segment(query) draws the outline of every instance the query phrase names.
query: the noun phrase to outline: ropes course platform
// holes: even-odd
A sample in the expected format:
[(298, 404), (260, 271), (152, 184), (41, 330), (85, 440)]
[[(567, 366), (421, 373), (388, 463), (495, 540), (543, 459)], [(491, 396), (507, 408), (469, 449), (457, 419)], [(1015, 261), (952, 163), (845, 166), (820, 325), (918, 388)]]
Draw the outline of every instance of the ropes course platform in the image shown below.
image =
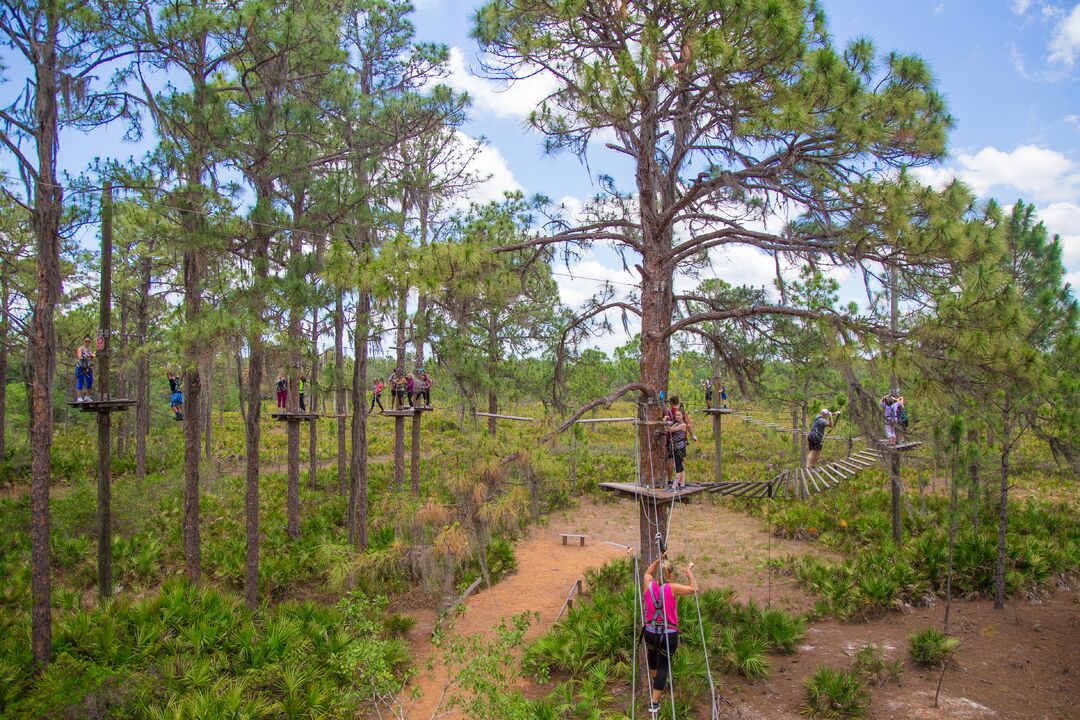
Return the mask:
[(381, 415), (391, 417), (410, 417), (414, 415), (415, 408), (405, 408), (397, 410), (384, 410), (378, 414)]
[(705, 408), (700, 411), (709, 415), (720, 415), (737, 414), (738, 411), (728, 408)]
[(295, 412), (271, 413), (272, 418), (279, 421), (292, 422), (315, 421), (320, 417), (320, 413)]
[(105, 399), (79, 402), (71, 401), (66, 404), (70, 407), (75, 408), (83, 412), (103, 413), (120, 412), (125, 411), (137, 405), (137, 401), (132, 399), (120, 398)]
[(707, 490), (709, 486), (699, 485), (689, 485), (685, 488), (677, 492), (668, 492), (662, 487), (654, 487), (641, 485), (634, 483), (624, 483), (606, 482), (599, 485), (602, 489), (614, 492), (621, 497), (636, 499), (648, 499), (660, 501), (682, 501)]

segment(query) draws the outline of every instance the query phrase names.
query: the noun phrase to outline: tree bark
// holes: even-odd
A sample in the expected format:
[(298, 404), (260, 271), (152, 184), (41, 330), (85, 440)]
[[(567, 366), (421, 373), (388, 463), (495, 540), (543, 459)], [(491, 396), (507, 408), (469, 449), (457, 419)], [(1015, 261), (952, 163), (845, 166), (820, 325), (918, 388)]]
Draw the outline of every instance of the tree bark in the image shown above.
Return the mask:
[[(309, 385), (307, 395), (307, 407), (310, 412), (317, 412), (318, 392), (317, 384), (319, 356), (318, 347), (318, 304), (315, 304), (312, 311), (312, 331), (311, 335), (312, 355), (312, 362)], [(313, 489), (317, 488), (317, 421), (309, 421), (307, 425), (309, 433), (309, 487)]]
[[(398, 292), (396, 317), (397, 321), (396, 340), (397, 349), (396, 370), (400, 374), (405, 372), (406, 334), (407, 315), (406, 310), (408, 287), (402, 283)], [(395, 416), (394, 458), (394, 478), (396, 491), (402, 491), (404, 486), (405, 461), (404, 456), (404, 416)]]
[(254, 609), (258, 605), (259, 589), (260, 533), (260, 486), (261, 388), (264, 369), (263, 324), (265, 290), (269, 272), (269, 252), (270, 234), (266, 223), (260, 221), (269, 215), (272, 199), (272, 187), (269, 181), (262, 180), (256, 184), (256, 208), (253, 214), (260, 222), (256, 224), (252, 250), (253, 281), (250, 296), (251, 330), (248, 336), (249, 354), (246, 412), (240, 347), (236, 353), (237, 379), (241, 412), (245, 425), (246, 474), (245, 495), (245, 523), (246, 545), (245, 578), (245, 600), (247, 607)]
[[(420, 498), (421, 431), (422, 412), (414, 412), (412, 419), (410, 454), (410, 481), (415, 496)], [(424, 337), (420, 335), (415, 337), (415, 361), (416, 367), (423, 367), (424, 359)], [(421, 292), (418, 302), (418, 317), (425, 311), (425, 298)], [(424, 323), (422, 319), (418, 324), (423, 327)]]
[[(337, 437), (337, 457), (338, 491), (340, 495), (346, 495), (346, 426), (344, 416), (346, 412), (346, 391), (344, 385), (344, 314), (343, 291), (336, 290), (334, 324), (335, 336), (335, 406)], [(366, 405), (361, 405), (361, 410), (365, 409)]]
[(367, 526), (368, 513), (367, 436), (367, 415), (364, 400), (367, 384), (368, 338), (371, 303), (369, 292), (362, 289), (359, 294), (357, 306), (353, 341), (355, 354), (352, 381), (352, 439), (350, 465), (350, 485), (347, 524), (350, 543), (363, 552), (368, 547)]
[(978, 445), (978, 433), (976, 428), (972, 427), (967, 432), (968, 450), (968, 473), (969, 477), (968, 496), (973, 505), (973, 527), (977, 534), (980, 528), (980, 511), (982, 503), (982, 495), (980, 489), (980, 476), (981, 472)]
[(9, 278), (6, 271), (0, 270), (0, 463), (4, 460), (6, 452), (6, 393), (8, 378), (9, 339), (9, 330), (8, 307), (10, 301), (9, 292)]
[[(107, 412), (99, 412), (97, 416), (98, 436), (97, 490), (98, 518), (98, 589), (100, 598), (105, 601), (112, 596), (111, 498), (110, 476), (111, 466), (111, 415)], [(111, 398), (111, 356), (112, 348), (111, 325), (112, 275), (112, 202), (111, 183), (105, 181), (101, 204), (101, 246), (99, 331), (104, 344), (99, 354), (98, 396), (104, 399)]]
[(891, 504), (891, 519), (893, 540), (899, 547), (902, 543), (901, 472), (900, 453), (895, 450), (890, 450)]
[(35, 239), (37, 285), (28, 348), (32, 354), (30, 398), (31, 480), (30, 502), (31, 570), (31, 610), (32, 654), (35, 670), (39, 672), (51, 661), (51, 587), (49, 533), (49, 497), (51, 477), (51, 451), (53, 427), (53, 378), (56, 365), (54, 315), (62, 290), (59, 253), (61, 220), (63, 212), (62, 188), (56, 177), (56, 153), (59, 137), (58, 127), (57, 44), (59, 20), (57, 6), (49, 5), (45, 11), (47, 26), (44, 40), (37, 49), (39, 61), (35, 67), (35, 138), (38, 167), (31, 217)]
[[(184, 502), (183, 539), (186, 573), (191, 582), (198, 582), (201, 574), (200, 521), (200, 467), (201, 414), (199, 410), (201, 398), (201, 383), (198, 360), (201, 350), (200, 344), (193, 333), (185, 348), (185, 353), (188, 370), (185, 380), (185, 404), (188, 410), (184, 415), (183, 423), (184, 437)], [(199, 251), (194, 249), (183, 252), (183, 270), (185, 294), (185, 321), (190, 329), (198, 325), (201, 312), (201, 260)], [(196, 233), (195, 227), (188, 227), (191, 237)], [(185, 217), (197, 217), (193, 213)]]
[(204, 458), (208, 461), (213, 460), (212, 444), (213, 379), (216, 357), (213, 348), (210, 348), (206, 362), (206, 383), (210, 391), (206, 393), (204, 413)]
[(1006, 388), (1002, 415), (1001, 472), (999, 516), (994, 604), (994, 608), (999, 610), (1004, 609), (1005, 601), (1005, 571), (1007, 556), (1007, 529), (1008, 521), (1007, 508), (1009, 484), (1010, 455), (1012, 442), (1011, 390)]
[(149, 358), (145, 352), (149, 329), (149, 299), (151, 280), (151, 254), (154, 247), (149, 243), (140, 262), (139, 300), (136, 309), (136, 330), (139, 349), (139, 357), (136, 368), (136, 409), (135, 432), (136, 478), (140, 484), (144, 481), (146, 472), (146, 440), (149, 429)]
[[(289, 346), (289, 392), (287, 400), (288, 410), (291, 414), (299, 412), (299, 391), (303, 373), (301, 365), (301, 319), (304, 312), (295, 295), (298, 291), (294, 285), (304, 281), (303, 277), (291, 276), (294, 296), (290, 303), (288, 328)], [(287, 423), (287, 464), (288, 468), (287, 491), (287, 535), (292, 540), (298, 539), (300, 534), (299, 521), (300, 423), (290, 419)], [(291, 233), (290, 259), (292, 268), (298, 267), (303, 250), (302, 233), (295, 230)], [(293, 200), (293, 223), (299, 226), (303, 213), (303, 193), (297, 193)]]

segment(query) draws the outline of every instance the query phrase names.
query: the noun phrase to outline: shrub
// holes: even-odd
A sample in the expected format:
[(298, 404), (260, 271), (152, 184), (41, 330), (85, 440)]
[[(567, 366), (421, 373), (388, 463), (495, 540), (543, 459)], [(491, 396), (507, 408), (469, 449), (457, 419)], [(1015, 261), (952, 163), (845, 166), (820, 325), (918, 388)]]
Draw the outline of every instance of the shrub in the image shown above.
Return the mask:
[(852, 657), (851, 672), (864, 682), (874, 686), (882, 686), (890, 682), (898, 680), (902, 676), (903, 665), (901, 660), (891, 661), (885, 660), (885, 653), (883, 649), (873, 644), (866, 644), (856, 650)]
[(855, 673), (831, 668), (820, 668), (807, 680), (805, 694), (806, 702), (801, 711), (804, 716), (829, 720), (841, 720), (864, 717), (869, 707), (870, 695), (863, 682)]
[(909, 637), (910, 647), (910, 654), (917, 664), (929, 668), (936, 668), (941, 666), (949, 661), (959, 645), (959, 640), (945, 635), (933, 627), (929, 627), (921, 631), (914, 633)]

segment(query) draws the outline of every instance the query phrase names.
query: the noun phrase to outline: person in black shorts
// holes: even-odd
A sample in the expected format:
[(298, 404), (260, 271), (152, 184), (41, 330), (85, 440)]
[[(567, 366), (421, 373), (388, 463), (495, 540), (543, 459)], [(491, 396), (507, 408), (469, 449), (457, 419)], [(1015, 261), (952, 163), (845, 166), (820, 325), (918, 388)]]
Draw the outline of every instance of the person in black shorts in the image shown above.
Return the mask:
[[(687, 415), (681, 406), (679, 396), (671, 396), (669, 400), (670, 406), (665, 418), (669, 424), (666, 429), (667, 459), (667, 467), (669, 482), (667, 490), (671, 492), (677, 492), (685, 488), (686, 482), (684, 465), (688, 443), (688, 434), (693, 434)], [(672, 484), (672, 474), (675, 478)]]
[(834, 427), (841, 411), (830, 412), (827, 408), (823, 408), (813, 423), (807, 437), (808, 451), (806, 468), (811, 468), (815, 467), (819, 459), (823, 444), (825, 433)]

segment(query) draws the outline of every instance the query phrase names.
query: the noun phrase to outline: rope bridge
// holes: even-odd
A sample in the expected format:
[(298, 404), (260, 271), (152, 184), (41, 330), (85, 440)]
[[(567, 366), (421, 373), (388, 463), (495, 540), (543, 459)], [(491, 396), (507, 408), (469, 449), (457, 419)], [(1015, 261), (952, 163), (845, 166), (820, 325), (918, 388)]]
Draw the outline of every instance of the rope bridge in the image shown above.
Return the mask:
[(881, 453), (873, 449), (864, 449), (842, 459), (812, 468), (798, 468), (784, 471), (769, 481), (742, 481), (717, 483), (706, 486), (705, 491), (733, 497), (756, 498), (805, 498), (830, 489), (877, 463), (881, 458)]

